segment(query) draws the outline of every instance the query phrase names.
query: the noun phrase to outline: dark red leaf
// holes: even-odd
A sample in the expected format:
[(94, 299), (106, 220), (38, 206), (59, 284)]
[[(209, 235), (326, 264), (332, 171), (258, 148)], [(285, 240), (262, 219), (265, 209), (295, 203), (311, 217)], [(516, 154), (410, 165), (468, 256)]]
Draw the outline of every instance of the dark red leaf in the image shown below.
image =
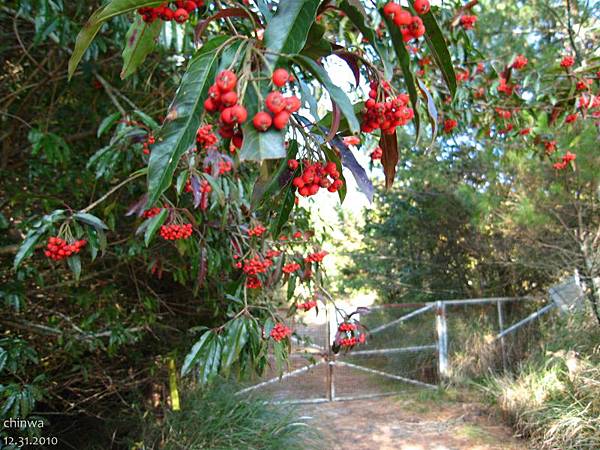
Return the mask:
[(382, 148), (383, 152), (381, 160), (384, 169), (386, 190), (389, 189), (393, 184), (396, 172), (396, 166), (399, 160), (397, 140), (396, 132), (389, 134), (383, 133), (380, 142), (380, 147)]

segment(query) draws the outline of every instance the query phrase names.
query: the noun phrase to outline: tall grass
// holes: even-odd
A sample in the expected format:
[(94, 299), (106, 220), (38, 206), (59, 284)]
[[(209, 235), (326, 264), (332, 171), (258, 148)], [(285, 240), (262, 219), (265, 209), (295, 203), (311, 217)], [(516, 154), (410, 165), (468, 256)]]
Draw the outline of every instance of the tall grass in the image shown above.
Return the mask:
[(143, 444), (138, 443), (135, 450), (151, 450), (250, 449), (278, 450), (283, 449), (295, 450), (317, 448), (318, 436), (304, 421), (300, 420), (292, 407), (287, 406), (267, 405), (262, 399), (236, 396), (234, 386), (223, 384), (207, 390), (192, 390), (183, 394), (181, 411), (168, 413), (164, 420), (148, 422), (143, 438)]
[(478, 386), (482, 389), (490, 403), (497, 406), (520, 434), (530, 439), (535, 448), (548, 449), (600, 449), (600, 331), (595, 323), (584, 317), (556, 318), (544, 331), (544, 344), (532, 358), (522, 364), (515, 374), (489, 374)]

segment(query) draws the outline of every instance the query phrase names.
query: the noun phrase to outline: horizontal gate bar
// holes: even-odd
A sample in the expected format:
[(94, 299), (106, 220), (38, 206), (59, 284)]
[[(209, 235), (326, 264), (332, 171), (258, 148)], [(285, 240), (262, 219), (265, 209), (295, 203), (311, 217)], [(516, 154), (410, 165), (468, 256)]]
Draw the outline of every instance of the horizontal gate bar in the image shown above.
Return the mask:
[(341, 361), (335, 361), (335, 365), (341, 365), (371, 373), (398, 380), (408, 383), (430, 388), (437, 388), (437, 386), (411, 379), (381, 371)]
[[(527, 296), (521, 297), (493, 297), (489, 298), (467, 299), (440, 300), (447, 305), (474, 304), (481, 304), (502, 302), (515, 301), (528, 301), (537, 300), (535, 297)], [(425, 303), (404, 303), (382, 304), (367, 306), (368, 310), (374, 310), (396, 308), (415, 308), (423, 305), (434, 304), (437, 302), (427, 302)]]
[(531, 314), (524, 319), (514, 324), (500, 333), (496, 335), (495, 339), (499, 339), (512, 332), (542, 315), (550, 310), (556, 306), (554, 303), (550, 303), (539, 310)]
[(491, 298), (469, 299), (447, 300), (440, 301), (444, 304), (449, 305), (476, 304), (482, 304), (503, 302), (516, 301), (522, 300), (523, 301), (529, 301), (536, 300), (536, 298), (528, 296), (523, 297), (495, 297)]
[(236, 392), (236, 395), (242, 394), (278, 381), (280, 381), (287, 378), (307, 371), (324, 363), (324, 360), (317, 362), (317, 363), (294, 370), (286, 373), (281, 376), (278, 376), (257, 384), (252, 386), (248, 387)]
[(370, 335), (381, 331), (387, 328), (395, 325), (415, 316), (425, 312), (433, 308), (434, 304), (428, 304), (421, 308), (403, 316), (388, 323), (382, 325), (370, 331)]
[(402, 393), (398, 392), (388, 392), (386, 393), (367, 394), (352, 396), (346, 396), (336, 397), (331, 400), (333, 401), (347, 401), (376, 398), (387, 396), (399, 395)]
[(330, 402), (329, 398), (316, 398), (312, 399), (302, 399), (282, 400), (278, 400), (268, 401), (264, 403), (271, 404), (308, 404), (323, 403)]
[(429, 345), (415, 346), (409, 347), (393, 348), (389, 348), (368, 350), (353, 351), (344, 356), (363, 356), (381, 354), (395, 353), (408, 352), (416, 352), (424, 350), (436, 349), (438, 345), (434, 344)]

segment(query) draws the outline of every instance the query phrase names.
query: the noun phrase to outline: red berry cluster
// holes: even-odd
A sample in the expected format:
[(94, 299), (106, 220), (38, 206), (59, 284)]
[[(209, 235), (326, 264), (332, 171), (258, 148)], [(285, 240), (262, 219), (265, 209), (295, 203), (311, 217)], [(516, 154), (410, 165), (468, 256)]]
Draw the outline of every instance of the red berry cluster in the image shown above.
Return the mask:
[(584, 80), (579, 80), (576, 84), (576, 89), (579, 91), (587, 90), (593, 82), (594, 81), (590, 79), (586, 79)]
[(287, 274), (290, 274), (300, 269), (301, 268), (300, 264), (293, 262), (294, 263), (290, 263), (283, 266), (282, 271)]
[(279, 91), (273, 91), (268, 94), (265, 99), (265, 106), (269, 112), (261, 111), (256, 114), (253, 119), (253, 124), (256, 130), (263, 132), (267, 131), (271, 126), (278, 130), (284, 129), (287, 125), (292, 114), (300, 109), (301, 105), (300, 99), (294, 96), (284, 97)]
[(221, 136), (225, 139), (232, 139), (232, 142), (236, 147), (241, 148), (242, 140), (242, 135), (239, 126), (246, 121), (248, 116), (247, 111), (244, 106), (238, 104), (238, 96), (235, 91), (237, 83), (237, 77), (235, 73), (229, 70), (224, 70), (217, 75), (215, 82), (208, 90), (208, 97), (203, 104), (208, 113), (220, 112), (220, 127), (218, 131)]
[(473, 15), (462, 15), (460, 19), (460, 23), (462, 27), (466, 30), (472, 30), (477, 20), (477, 16)]
[(87, 244), (87, 240), (79, 240), (72, 242), (74, 243), (69, 244), (64, 240), (58, 237), (49, 237), (46, 249), (44, 252), (45, 256), (55, 261), (59, 261), (69, 257), (74, 254), (78, 254), (83, 247)]
[(260, 236), (266, 232), (266, 228), (265, 227), (261, 225), (258, 225), (253, 228), (250, 228), (247, 233), (248, 233), (249, 236)]
[(319, 251), (308, 255), (304, 260), (308, 263), (318, 263), (322, 262), (324, 258), (328, 255), (328, 252), (324, 251)]
[(528, 63), (528, 60), (524, 55), (520, 54), (515, 57), (515, 58), (511, 66), (513, 68), (517, 70), (523, 69)]
[(250, 289), (256, 289), (261, 288), (262, 284), (259, 278), (255, 276), (251, 276), (247, 278), (246, 283), (246, 287)]
[(575, 58), (573, 56), (569, 55), (563, 57), (560, 63), (560, 66), (563, 68), (569, 68), (573, 66), (575, 62)]
[[(293, 185), (297, 188), (300, 195), (306, 197), (317, 194), (320, 188), (325, 188), (330, 192), (335, 192), (343, 186), (343, 182), (340, 178), (340, 174), (335, 163), (330, 161), (325, 164), (319, 162), (311, 163), (307, 160), (302, 161), (303, 171), (301, 175), (293, 179)], [(288, 161), (288, 167), (298, 167), (300, 163), (290, 165), (290, 161)]]
[(557, 170), (563, 170), (568, 166), (570, 162), (575, 160), (576, 158), (576, 154), (574, 154), (569, 151), (567, 151), (565, 155), (562, 156), (562, 160), (559, 162), (553, 164), (553, 168)]
[(363, 344), (366, 340), (366, 336), (362, 332), (359, 336), (356, 332), (358, 327), (355, 323), (344, 322), (338, 326), (338, 333), (345, 333), (346, 337), (342, 338), (338, 338), (337, 342), (343, 347), (351, 347), (359, 343)]
[(574, 114), (570, 114), (566, 116), (565, 121), (567, 123), (571, 123), (576, 121), (578, 117), (578, 116), (575, 112)]
[(546, 154), (550, 155), (556, 151), (557, 142), (554, 140), (550, 140), (552, 141), (548, 141), (544, 142), (544, 146), (545, 148)]
[(311, 300), (299, 304), (297, 305), (297, 309), (305, 311), (305, 312), (317, 306), (317, 301), (315, 300)]
[(198, 149), (204, 149), (213, 147), (218, 142), (218, 138), (212, 131), (212, 125), (208, 124), (200, 127), (197, 131), (196, 140)]
[[(377, 129), (381, 129), (383, 133), (394, 134), (396, 127), (406, 125), (414, 116), (414, 111), (408, 106), (409, 98), (407, 94), (400, 94), (393, 97), (389, 83), (384, 81), (380, 87), (378, 83), (374, 81), (370, 84), (369, 98), (365, 103), (365, 108), (363, 112), (361, 128), (363, 132), (370, 133)], [(377, 100), (383, 95), (383, 102)]]
[(243, 270), (246, 274), (250, 276), (254, 276), (260, 273), (265, 273), (269, 267), (271, 267), (273, 264), (272, 260), (268, 258), (264, 259), (261, 259), (257, 256), (250, 259), (246, 259), (243, 263)]
[(505, 110), (500, 108), (496, 108), (495, 110), (499, 117), (506, 120), (511, 118), (512, 114), (510, 110)]
[(370, 155), (372, 161), (379, 160), (381, 159), (383, 154), (383, 151), (380, 146), (376, 147)]
[(356, 324), (345, 322), (344, 321), (338, 328), (338, 330), (342, 332), (353, 331), (357, 329), (357, 328)]
[(503, 76), (499, 76), (499, 84), (497, 88), (497, 92), (503, 93), (508, 96), (512, 95), (512, 94), (514, 90), (517, 86), (508, 82)]
[(153, 135), (152, 134), (148, 134), (146, 141), (144, 141), (143, 146), (143, 153), (146, 155), (150, 154), (150, 151), (149, 146), (155, 143), (155, 139)]
[[(425, 27), (421, 18), (417, 16), (413, 16), (409, 11), (404, 9), (398, 3), (390, 2), (384, 6), (384, 14), (393, 19), (395, 25), (400, 29), (404, 41), (407, 42), (413, 39), (417, 39), (425, 34)], [(426, 14), (429, 10), (429, 2), (426, 0), (416, 0), (414, 5), (416, 11), (420, 14)]]
[(183, 23), (187, 21), (190, 13), (203, 6), (203, 1), (199, 0), (193, 1), (190, 0), (186, 1), (166, 2), (162, 5), (157, 7), (145, 7), (138, 9), (138, 12), (142, 17), (145, 22), (151, 23), (158, 19), (161, 19), (165, 21), (175, 21), (178, 23)]
[(150, 209), (143, 212), (142, 217), (144, 217), (146, 219), (153, 217), (157, 215), (161, 212), (161, 208), (157, 207), (154, 207)]
[[(203, 194), (207, 194), (211, 192), (212, 188), (210, 184), (207, 180), (204, 179), (200, 181), (200, 192)], [(191, 184), (191, 180), (187, 179), (185, 187), (185, 192), (190, 193), (193, 191), (192, 185)]]
[(277, 323), (273, 328), (270, 333), (270, 337), (274, 339), (275, 341), (279, 342), (291, 335), (292, 331), (290, 328), (281, 323)]
[(444, 132), (446, 133), (450, 133), (458, 124), (456, 120), (452, 119), (446, 119), (444, 122)]
[(190, 223), (181, 225), (177, 224), (165, 225), (161, 226), (159, 233), (162, 238), (166, 240), (174, 240), (185, 239), (189, 238), (192, 234), (192, 226)]

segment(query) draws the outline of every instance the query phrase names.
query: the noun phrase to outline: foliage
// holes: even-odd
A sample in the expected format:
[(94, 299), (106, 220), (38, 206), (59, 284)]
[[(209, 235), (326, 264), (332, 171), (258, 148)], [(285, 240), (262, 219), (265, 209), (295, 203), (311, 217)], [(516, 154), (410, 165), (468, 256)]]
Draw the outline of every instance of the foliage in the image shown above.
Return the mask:
[(317, 448), (318, 436), (315, 430), (299, 418), (290, 407), (274, 405), (265, 405), (264, 400), (260, 398), (241, 398), (235, 395), (235, 386), (221, 384), (208, 390), (193, 390), (184, 393), (181, 411), (169, 411), (161, 423), (147, 421), (143, 436), (143, 442), (138, 442), (134, 448), (143, 449), (218, 449), (237, 448), (260, 449), (294, 449)]
[[(269, 351), (274, 351), (282, 368), (289, 345), (288, 332), (270, 333), (280, 321), (278, 306), (294, 307), (308, 298), (331, 301), (322, 267), (322, 240), (312, 221), (300, 183), (316, 188), (330, 203), (345, 199), (350, 174), (369, 199), (374, 187), (344, 135), (378, 145), (388, 187), (402, 177), (401, 192), (418, 187), (418, 194), (380, 195), (405, 214), (401, 222), (406, 238), (396, 251), (409, 251), (414, 232), (418, 246), (404, 280), (428, 296), (445, 287), (455, 295), (465, 292), (527, 292), (558, 273), (531, 268), (516, 277), (514, 271), (528, 266), (484, 266), (490, 253), (512, 264), (520, 247), (516, 241), (504, 246), (507, 216), (490, 218), (490, 210), (519, 194), (521, 223), (540, 218), (539, 237), (561, 235), (557, 224), (547, 221), (553, 202), (539, 202), (537, 188), (566, 194), (546, 196), (563, 204), (570, 195), (578, 192), (584, 222), (566, 225), (588, 239), (594, 230), (597, 155), (592, 152), (595, 105), (580, 105), (579, 99), (594, 92), (597, 81), (585, 84), (586, 92), (573, 95), (579, 81), (595, 76), (594, 39), (573, 32), (575, 20), (581, 32), (594, 26), (594, 6), (568, 7), (566, 23), (552, 11), (555, 0), (506, 7), (483, 1), (482, 19), (499, 28), (537, 17), (540, 34), (515, 44), (503, 34), (496, 38), (460, 26), (461, 19), (479, 3), (445, 2), (415, 22), (423, 38), (404, 44), (403, 31), (383, 11), (384, 2), (292, 0), (247, 2), (206, 2), (179, 24), (157, 16), (142, 24), (143, 7), (162, 7), (160, 1), (130, 0), (79, 2), (31, 0), (9, 3), (0, 10), (2, 67), (1, 81), (0, 234), (1, 325), (6, 328), (0, 353), (1, 418), (21, 413), (86, 413), (102, 418), (115, 413), (115, 404), (142, 407), (150, 385), (166, 383), (165, 363), (174, 357), (183, 375), (198, 374), (202, 383), (214, 382), (220, 376), (246, 376), (265, 369)], [(229, 69), (236, 73), (237, 119), (212, 106), (215, 79)], [(558, 133), (561, 152), (568, 145), (586, 147), (559, 172), (564, 181), (550, 190), (545, 183), (555, 175), (543, 148)], [(87, 241), (82, 251), (56, 263), (42, 256), (51, 236)], [(285, 69), (293, 81), (282, 87), (293, 115), (265, 105), (275, 68)], [(382, 101), (402, 127), (365, 124), (370, 96)], [(511, 59), (497, 51), (511, 44), (544, 62), (517, 72), (508, 67)], [(590, 281), (597, 272), (595, 240), (573, 262)], [(574, 67), (561, 69), (555, 43), (569, 41), (576, 58)], [(340, 86), (330, 67), (334, 61), (342, 61), (354, 76), (354, 86)], [(252, 122), (256, 112), (271, 109), (274, 125), (264, 132)], [(570, 138), (558, 128), (564, 115), (576, 112), (580, 117)], [(325, 166), (335, 185), (324, 175), (319, 182), (304, 171), (318, 162)], [(441, 193), (456, 209), (449, 212), (421, 192)], [(497, 108), (521, 111), (510, 130)], [(524, 89), (507, 96), (496, 89), (517, 79)], [(510, 183), (521, 173), (539, 175), (533, 186)], [(458, 119), (455, 134), (437, 135), (450, 118)], [(483, 72), (476, 72), (483, 50), (491, 52)], [(515, 132), (531, 123), (534, 132), (528, 139)], [(559, 248), (571, 255), (573, 243)], [(432, 141), (437, 144), (433, 153), (425, 151)], [(376, 251), (395, 249), (389, 242)], [(369, 232), (378, 238), (375, 222)]]
[(517, 375), (500, 375), (490, 376), (479, 386), (484, 392), (489, 402), (497, 407), (505, 414), (523, 436), (528, 437), (536, 448), (562, 448), (566, 449), (595, 448), (600, 444), (598, 431), (600, 427), (599, 415), (600, 407), (598, 400), (600, 392), (600, 361), (598, 357), (599, 345), (594, 325), (579, 316), (573, 320), (560, 320), (550, 326), (545, 334), (546, 340), (533, 359), (525, 363)]

